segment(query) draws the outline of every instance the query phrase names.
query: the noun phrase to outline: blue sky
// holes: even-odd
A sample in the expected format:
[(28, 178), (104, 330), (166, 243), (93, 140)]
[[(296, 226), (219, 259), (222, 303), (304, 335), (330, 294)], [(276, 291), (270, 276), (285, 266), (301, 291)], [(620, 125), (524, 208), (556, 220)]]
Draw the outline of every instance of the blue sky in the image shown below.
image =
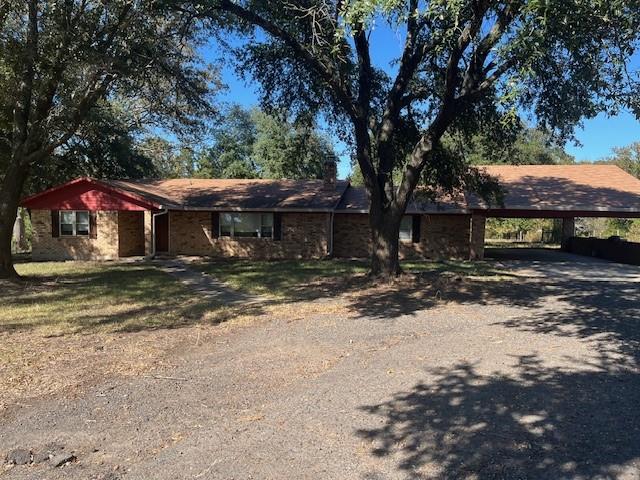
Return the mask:
[[(640, 141), (640, 122), (630, 113), (624, 112), (614, 117), (608, 117), (602, 114), (592, 119), (585, 120), (583, 126), (575, 131), (579, 146), (570, 141), (566, 146), (567, 152), (572, 155), (579, 161), (591, 161), (611, 155), (614, 147), (625, 146), (635, 141)], [(384, 68), (393, 76), (395, 68), (391, 61), (397, 57), (402, 48), (403, 40), (402, 35), (384, 27), (378, 27), (371, 37), (372, 57), (373, 63)], [(222, 67), (222, 80), (227, 86), (227, 90), (222, 94), (222, 98), (225, 102), (236, 103), (246, 106), (254, 106), (258, 102), (256, 85), (247, 84), (243, 81), (237, 78), (233, 70), (227, 64)], [(205, 59), (211, 62), (221, 64), (219, 56), (221, 52), (213, 45), (204, 51)], [(350, 164), (346, 155), (342, 155), (339, 167), (339, 174), (343, 179), (350, 173)], [(338, 151), (345, 151), (344, 146), (336, 145)]]
[(584, 122), (584, 127), (576, 130), (576, 136), (582, 145), (576, 146), (571, 143), (566, 144), (566, 151), (577, 158), (578, 161), (591, 161), (611, 155), (613, 147), (618, 147), (625, 146), (635, 141), (640, 141), (640, 122), (632, 114), (624, 112), (614, 117), (608, 117), (602, 114), (594, 118)]

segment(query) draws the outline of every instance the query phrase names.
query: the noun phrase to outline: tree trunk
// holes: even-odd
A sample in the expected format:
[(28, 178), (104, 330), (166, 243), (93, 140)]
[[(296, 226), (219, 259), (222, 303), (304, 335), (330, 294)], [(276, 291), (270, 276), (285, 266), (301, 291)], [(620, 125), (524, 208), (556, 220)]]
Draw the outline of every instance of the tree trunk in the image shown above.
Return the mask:
[(11, 248), (14, 224), (16, 220), (21, 193), (28, 173), (28, 167), (21, 167), (21, 163), (14, 158), (11, 158), (4, 178), (0, 190), (0, 278), (17, 278), (19, 277), (14, 267)]
[(400, 217), (387, 211), (377, 212), (372, 208), (370, 214), (370, 223), (372, 240), (371, 274), (386, 279), (391, 279), (397, 276), (402, 272), (399, 261), (399, 241)]

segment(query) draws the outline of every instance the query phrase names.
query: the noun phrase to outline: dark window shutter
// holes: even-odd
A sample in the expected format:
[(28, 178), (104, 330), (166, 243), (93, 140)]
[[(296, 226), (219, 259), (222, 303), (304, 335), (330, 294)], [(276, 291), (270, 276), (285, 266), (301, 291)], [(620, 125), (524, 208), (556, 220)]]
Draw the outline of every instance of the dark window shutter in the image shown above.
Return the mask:
[(89, 231), (89, 238), (94, 239), (98, 238), (97, 237), (97, 218), (96, 211), (90, 211), (89, 214), (89, 224), (90, 222)]
[(59, 237), (59, 211), (57, 210), (51, 210), (51, 227), (52, 237)]
[(220, 213), (218, 212), (212, 212), (211, 215), (211, 232), (212, 238), (216, 239), (219, 238), (220, 215)]
[(278, 241), (282, 239), (282, 215), (278, 212), (274, 213), (273, 222), (273, 236), (274, 240), (278, 240)]
[(421, 215), (413, 215), (412, 218), (412, 242), (415, 243), (419, 243), (420, 241), (421, 219)]

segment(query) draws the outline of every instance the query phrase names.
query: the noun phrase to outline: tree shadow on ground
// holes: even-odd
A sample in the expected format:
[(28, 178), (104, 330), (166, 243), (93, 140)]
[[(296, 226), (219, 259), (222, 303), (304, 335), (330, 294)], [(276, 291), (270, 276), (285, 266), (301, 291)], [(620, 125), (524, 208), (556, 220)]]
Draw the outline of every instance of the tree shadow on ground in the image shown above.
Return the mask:
[(610, 280), (597, 282), (576, 280), (548, 285), (549, 294), (552, 298), (547, 308), (529, 311), (524, 315), (519, 315), (496, 323), (524, 331), (588, 339), (592, 339), (603, 354), (618, 354), (626, 356), (636, 364), (640, 364), (640, 283)]
[[(443, 304), (478, 306), (505, 306), (504, 318), (496, 318), (496, 324), (525, 331), (587, 339), (591, 340), (603, 354), (623, 356), (633, 365), (640, 365), (640, 272), (638, 268), (599, 262), (586, 264), (563, 262), (551, 266), (546, 262), (528, 262), (517, 267), (528, 267), (529, 275), (507, 275), (472, 277), (457, 276), (439, 272), (425, 272), (391, 286), (370, 287), (362, 279), (346, 283), (342, 291), (347, 293), (347, 307), (354, 315), (377, 319), (388, 320), (404, 315), (424, 315), (427, 310)], [(314, 295), (330, 295), (328, 286), (326, 291), (322, 289)]]
[[(609, 263), (551, 252), (546, 254), (545, 261), (475, 262), (419, 262), (407, 269), (412, 273), (390, 284), (377, 281), (364, 274), (366, 264), (362, 262), (325, 261), (307, 262), (258, 262), (254, 265), (246, 261), (215, 261), (203, 263), (196, 267), (222, 279), (232, 278), (241, 290), (257, 285), (266, 286), (264, 293), (276, 292), (281, 294), (271, 302), (275, 304), (320, 301), (340, 299), (351, 315), (383, 320), (388, 320), (407, 315), (416, 315), (447, 302), (460, 305), (500, 305), (525, 309), (527, 317), (531, 311), (536, 313), (525, 322), (532, 326), (533, 321), (539, 320), (545, 325), (540, 328), (551, 328), (550, 317), (544, 310), (546, 303), (563, 296), (577, 308), (599, 309), (592, 316), (584, 319), (585, 329), (599, 331), (609, 328), (619, 329), (621, 337), (636, 332), (635, 323), (627, 324), (637, 313), (634, 302), (640, 305), (640, 271), (622, 268), (612, 279), (608, 274), (618, 267)], [(612, 312), (621, 312), (620, 320), (612, 319)], [(523, 269), (530, 270), (531, 275), (523, 274)], [(513, 326), (521, 326), (516, 319)], [(510, 271), (512, 266), (518, 273)]]
[[(502, 299), (523, 304), (536, 300), (522, 290), (504, 289), (501, 283), (519, 280), (516, 276), (490, 262), (404, 262), (407, 274), (391, 283), (366, 275), (368, 262), (359, 260), (277, 261), (211, 260), (195, 263), (191, 266), (224, 281), (228, 281), (232, 287), (243, 291), (272, 295), (273, 303), (293, 303), (332, 299), (344, 296), (352, 313), (358, 316), (386, 319), (414, 313), (433, 307), (443, 300), (450, 300), (488, 303), (495, 299)], [(499, 290), (500, 296), (494, 295)]]
[(407, 472), (407, 478), (538, 479), (618, 479), (625, 468), (637, 475), (640, 470), (640, 377), (635, 370), (626, 369), (607, 362), (597, 366), (582, 366), (582, 371), (546, 368), (535, 354), (517, 357), (515, 371), (511, 376), (501, 373), (480, 375), (473, 364), (461, 363), (454, 367), (428, 371), (434, 380), (415, 385), (411, 390), (397, 394), (388, 402), (360, 407), (363, 411), (380, 418), (381, 426), (357, 431), (357, 435), (372, 442), (372, 456), (397, 459), (397, 468)]
[[(147, 263), (99, 265), (88, 271), (68, 272), (59, 277), (40, 277), (24, 291), (0, 292), (0, 302), (10, 310), (24, 308), (28, 315), (18, 318), (0, 319), (0, 331), (29, 328), (61, 320), (72, 323), (73, 331), (86, 331), (105, 326), (117, 331), (131, 331), (160, 328), (174, 328), (203, 322), (220, 323), (240, 314), (257, 316), (266, 313), (271, 306), (337, 299), (350, 315), (388, 321), (404, 315), (419, 315), (426, 310), (448, 303), (460, 305), (498, 305), (521, 308), (516, 317), (498, 320), (510, 328), (584, 337), (601, 336), (603, 348), (611, 348), (613, 339), (627, 352), (634, 352), (640, 362), (640, 329), (637, 324), (640, 312), (639, 275), (633, 270), (615, 278), (589, 279), (612, 269), (609, 263), (592, 263), (588, 265), (554, 264), (554, 269), (565, 273), (548, 275), (549, 263), (527, 262), (536, 276), (516, 276), (495, 262), (459, 264), (429, 262), (425, 271), (416, 271), (392, 284), (376, 282), (362, 273), (361, 262), (307, 262), (296, 271), (291, 262), (271, 262), (252, 270), (248, 262), (218, 262), (207, 265), (214, 268), (223, 267), (232, 272), (238, 268), (245, 281), (256, 283), (271, 277), (268, 288), (287, 292), (284, 297), (266, 299), (259, 303), (228, 306), (223, 301), (190, 292), (172, 277)], [(70, 307), (87, 304), (90, 308), (70, 318)], [(95, 299), (109, 298), (108, 305), (101, 306)], [(287, 273), (294, 269), (297, 275)]]
[(88, 333), (101, 329), (114, 332), (132, 332), (145, 330), (178, 328), (200, 323), (218, 324), (240, 315), (261, 315), (264, 311), (262, 305), (226, 305), (218, 299), (196, 294), (180, 284), (177, 280), (147, 263), (125, 263), (121, 264), (103, 264), (92, 267), (80, 266), (77, 271), (65, 271), (61, 274), (53, 275), (25, 276), (19, 284), (6, 284), (0, 293), (0, 302), (3, 308), (0, 312), (0, 332), (26, 330), (39, 327), (50, 327), (59, 334), (74, 333)]
[(502, 304), (512, 306), (533, 307), (541, 302), (546, 290), (534, 292), (527, 285), (525, 280), (506, 274), (496, 279), (476, 279), (430, 272), (414, 275), (404, 280), (400, 280), (392, 285), (383, 285), (352, 289), (353, 295), (349, 297), (349, 309), (359, 316), (383, 319), (391, 319), (406, 315), (416, 315), (425, 310), (433, 308), (446, 302), (481, 305)]
[[(461, 363), (453, 367), (427, 371), (430, 379), (394, 396), (389, 402), (361, 407), (365, 412), (381, 417), (382, 427), (361, 430), (356, 434), (373, 442), (372, 455), (393, 458), (409, 478), (540, 479), (597, 479), (636, 478), (640, 473), (640, 377), (640, 280), (638, 270), (606, 263), (584, 265), (565, 263), (551, 267), (545, 262), (527, 263), (531, 276), (511, 281), (470, 285), (471, 292), (463, 288), (448, 290), (452, 302), (514, 306), (520, 307), (495, 320), (495, 324), (533, 333), (564, 336), (588, 340), (600, 353), (598, 363), (590, 365), (577, 361), (562, 369), (545, 367), (537, 355), (517, 356), (513, 373), (480, 374), (476, 365)], [(377, 298), (381, 309), (385, 301)]]

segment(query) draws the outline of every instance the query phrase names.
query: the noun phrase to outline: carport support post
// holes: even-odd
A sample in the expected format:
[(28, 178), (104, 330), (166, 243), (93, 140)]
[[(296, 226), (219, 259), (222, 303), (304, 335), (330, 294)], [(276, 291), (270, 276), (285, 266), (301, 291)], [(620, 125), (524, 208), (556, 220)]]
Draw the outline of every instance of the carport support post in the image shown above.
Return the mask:
[(486, 225), (486, 218), (484, 215), (473, 213), (471, 221), (470, 244), (470, 260), (482, 260), (484, 256), (485, 229)]
[(575, 236), (575, 218), (572, 217), (562, 218), (562, 227), (561, 248), (565, 251), (569, 251), (570, 247), (570, 238)]

